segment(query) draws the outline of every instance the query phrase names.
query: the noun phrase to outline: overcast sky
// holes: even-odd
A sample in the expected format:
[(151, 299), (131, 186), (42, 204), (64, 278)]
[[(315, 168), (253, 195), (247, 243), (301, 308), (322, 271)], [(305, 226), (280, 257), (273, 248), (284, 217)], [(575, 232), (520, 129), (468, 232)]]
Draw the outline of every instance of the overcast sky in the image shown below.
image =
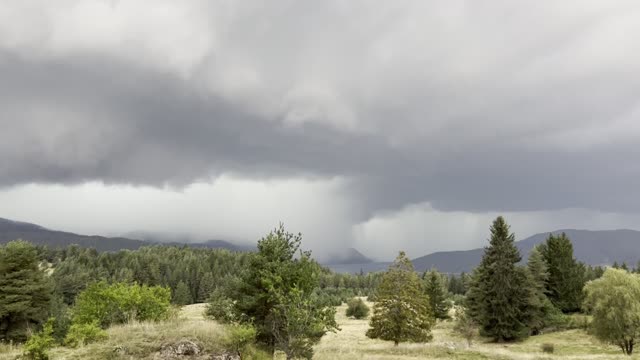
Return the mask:
[(138, 231), (184, 234), (195, 240), (214, 238), (253, 242), (282, 221), (290, 231), (303, 232), (306, 246), (321, 256), (351, 245), (378, 259), (390, 259), (401, 248), (414, 257), (441, 250), (467, 249), (484, 245), (492, 218), (503, 213), (519, 238), (562, 228), (640, 228), (640, 5), (639, 1), (347, 1), (3, 0), (0, 11), (0, 216), (82, 233), (110, 235)]

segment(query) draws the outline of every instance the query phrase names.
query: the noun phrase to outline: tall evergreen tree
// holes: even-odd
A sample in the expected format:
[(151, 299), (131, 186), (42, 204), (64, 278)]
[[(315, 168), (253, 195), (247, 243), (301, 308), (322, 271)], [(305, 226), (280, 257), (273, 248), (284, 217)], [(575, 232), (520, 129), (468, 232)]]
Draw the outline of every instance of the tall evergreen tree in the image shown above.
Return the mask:
[(373, 311), (373, 315), (370, 321), (370, 328), (365, 335), (371, 338), (378, 338), (384, 340), (393, 341), (396, 346), (401, 342), (426, 342), (432, 338), (431, 329), (434, 323), (433, 315), (429, 303), (429, 299), (421, 285), (420, 279), (415, 271), (411, 262), (406, 256), (404, 252), (401, 252), (394, 262), (383, 276), (382, 281), (376, 291), (376, 301)]
[(546, 295), (549, 276), (547, 265), (543, 258), (538, 246), (535, 246), (529, 254), (527, 269), (529, 273), (530, 285), (533, 293), (532, 302), (532, 315), (530, 321), (531, 334), (537, 335), (545, 326), (549, 316), (554, 310), (553, 306)]
[(208, 300), (210, 295), (214, 290), (216, 286), (215, 280), (211, 272), (205, 272), (200, 282), (198, 293), (197, 302), (204, 302)]
[(451, 308), (451, 304), (447, 299), (444, 282), (441, 274), (434, 269), (431, 270), (425, 273), (424, 278), (425, 290), (429, 298), (430, 306), (436, 319), (449, 319), (449, 309)]
[(540, 251), (548, 267), (549, 277), (547, 288), (547, 294), (552, 303), (563, 312), (574, 312), (580, 310), (583, 298), (583, 288), (585, 284), (584, 275), (584, 266), (576, 261), (574, 257), (572, 243), (565, 233), (558, 235), (550, 234), (545, 243), (540, 246)]
[(532, 315), (532, 291), (526, 269), (516, 266), (521, 259), (519, 252), (514, 243), (515, 235), (509, 232), (509, 227), (503, 217), (498, 217), (493, 223), (490, 230), (491, 234), (489, 246), (485, 248), (484, 254), (480, 265), (475, 269), (467, 300), (468, 313), (479, 326), (482, 335), (489, 337), (496, 341), (508, 341), (520, 339), (529, 335), (529, 326)]
[(36, 248), (28, 242), (22, 241), (13, 241), (0, 248), (0, 340), (11, 340), (22, 341), (26, 339), (28, 328), (37, 327), (44, 323), (47, 319), (51, 301), (52, 289), (49, 282), (40, 266)]
[(180, 281), (176, 287), (173, 296), (173, 303), (177, 305), (187, 305), (192, 303), (191, 293), (188, 287), (184, 281)]

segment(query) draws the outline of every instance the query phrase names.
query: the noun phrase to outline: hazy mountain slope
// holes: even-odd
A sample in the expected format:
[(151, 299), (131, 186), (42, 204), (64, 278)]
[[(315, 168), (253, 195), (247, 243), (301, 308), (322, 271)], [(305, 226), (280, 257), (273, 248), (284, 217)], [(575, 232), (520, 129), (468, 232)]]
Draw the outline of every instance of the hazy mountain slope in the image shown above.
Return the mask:
[[(86, 236), (72, 233), (52, 230), (47, 229), (38, 225), (0, 218), (0, 244), (18, 239), (22, 239), (33, 243), (37, 245), (46, 245), (50, 247), (64, 247), (72, 244), (76, 244), (82, 247), (88, 247), (95, 248), (98, 252), (107, 251), (116, 251), (124, 249), (134, 250), (144, 246), (160, 244), (167, 245), (176, 245), (180, 246), (186, 244), (177, 242), (165, 243), (132, 239), (120, 237)], [(202, 243), (191, 243), (186, 245), (194, 247), (219, 248), (223, 248), (234, 251), (249, 251), (254, 249), (253, 247), (238, 245), (222, 240), (212, 240)]]
[(343, 252), (334, 254), (330, 256), (328, 261), (324, 262), (327, 265), (332, 265), (355, 264), (368, 264), (373, 262), (373, 261), (354, 248), (348, 248)]
[[(635, 265), (640, 258), (640, 231), (630, 230), (608, 230), (596, 231), (567, 229), (552, 232), (559, 233), (565, 232), (572, 241), (574, 246), (574, 252), (577, 259), (591, 265), (611, 264), (615, 261), (626, 262), (630, 265)], [(436, 252), (413, 260), (414, 266), (420, 271), (434, 267), (440, 271), (456, 273), (464, 271), (469, 273), (480, 261), (484, 250), (481, 248), (464, 251)], [(539, 233), (516, 243), (525, 260), (533, 246), (542, 242), (546, 239), (549, 233)]]

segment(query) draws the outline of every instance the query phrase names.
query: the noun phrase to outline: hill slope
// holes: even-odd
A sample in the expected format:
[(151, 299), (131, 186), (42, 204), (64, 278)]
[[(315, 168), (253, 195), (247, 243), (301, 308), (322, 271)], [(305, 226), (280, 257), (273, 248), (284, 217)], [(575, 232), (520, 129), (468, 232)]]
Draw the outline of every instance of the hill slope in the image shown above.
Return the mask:
[[(78, 245), (82, 247), (93, 248), (100, 252), (107, 251), (116, 251), (125, 249), (134, 250), (144, 246), (156, 245), (160, 244), (174, 246), (172, 245), (181, 246), (186, 243), (172, 242), (164, 243), (148, 240), (139, 240), (122, 237), (110, 237), (81, 235), (73, 233), (60, 231), (51, 230), (38, 225), (0, 218), (0, 244), (6, 243), (18, 239), (25, 240), (37, 245), (45, 245), (51, 247), (64, 247), (73, 244)], [(222, 248), (234, 251), (252, 251), (253, 247), (238, 245), (222, 240), (210, 240), (202, 243), (190, 243), (186, 245), (193, 247), (204, 248)]]
[[(635, 265), (640, 259), (640, 231), (630, 230), (609, 230), (595, 231), (567, 229), (552, 232), (556, 234), (565, 232), (572, 241), (574, 248), (574, 253), (577, 259), (591, 265), (600, 265), (611, 264), (615, 261), (624, 262), (630, 265)], [(463, 271), (468, 273), (480, 262), (483, 252), (483, 248), (464, 251), (437, 252), (413, 260), (415, 268), (420, 271), (434, 267), (443, 272), (458, 273)], [(549, 233), (540, 233), (517, 242), (516, 245), (525, 260), (534, 245), (541, 243), (547, 238)]]
[(368, 264), (373, 262), (373, 261), (354, 248), (348, 248), (345, 252), (331, 255), (328, 261), (324, 262), (324, 264), (329, 265), (359, 264)]

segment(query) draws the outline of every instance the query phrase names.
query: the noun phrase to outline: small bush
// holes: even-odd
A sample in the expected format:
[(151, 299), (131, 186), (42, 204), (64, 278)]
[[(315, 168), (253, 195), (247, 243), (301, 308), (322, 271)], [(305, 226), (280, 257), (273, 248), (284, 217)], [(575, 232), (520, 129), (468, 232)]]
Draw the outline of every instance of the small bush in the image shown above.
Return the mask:
[(466, 298), (464, 295), (458, 294), (454, 294), (450, 295), (450, 301), (455, 305), (463, 305)]
[(542, 351), (545, 353), (553, 353), (554, 351), (554, 344), (549, 343), (545, 343), (541, 345)]
[(226, 328), (226, 334), (223, 341), (225, 347), (242, 359), (247, 352), (250, 345), (254, 344), (257, 333), (255, 327), (248, 325), (231, 325)]
[(107, 333), (99, 327), (97, 321), (89, 324), (72, 324), (65, 339), (65, 345), (75, 348), (77, 347), (86, 345), (90, 343), (106, 340), (108, 337)]
[(479, 333), (478, 327), (474, 320), (470, 317), (466, 310), (462, 307), (457, 307), (455, 313), (456, 322), (454, 326), (454, 332), (461, 336), (466, 340), (469, 347), (472, 347), (473, 339), (477, 337)]
[(364, 302), (361, 298), (356, 297), (352, 299), (347, 303), (346, 315), (349, 317), (353, 317), (357, 319), (363, 319), (367, 317), (369, 313), (369, 308)]
[(43, 330), (40, 332), (32, 335), (24, 345), (24, 357), (33, 360), (49, 360), (48, 350), (53, 347), (55, 343), (55, 339), (53, 336), (54, 328), (53, 330), (54, 319), (50, 318), (44, 326)]
[(223, 323), (233, 323), (236, 319), (236, 315), (234, 309), (234, 302), (228, 297), (224, 294), (222, 289), (218, 288), (213, 291), (207, 305), (205, 312), (205, 316), (211, 319), (219, 321)]

